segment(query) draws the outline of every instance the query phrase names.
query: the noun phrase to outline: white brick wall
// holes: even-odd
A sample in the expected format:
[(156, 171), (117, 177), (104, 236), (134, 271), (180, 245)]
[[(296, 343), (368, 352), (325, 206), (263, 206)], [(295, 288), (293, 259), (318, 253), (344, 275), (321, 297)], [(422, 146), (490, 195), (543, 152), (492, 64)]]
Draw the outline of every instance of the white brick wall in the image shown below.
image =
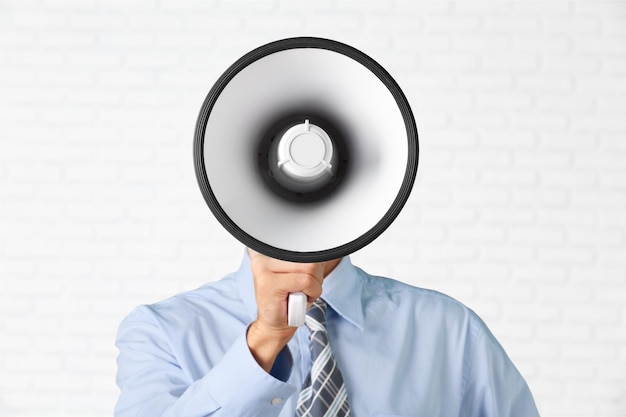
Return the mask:
[(243, 53), (265, 42), (297, 34), (331, 37), (362, 49), (383, 64), (403, 87), (418, 120), (421, 154), (417, 183), (405, 211), (381, 238), (352, 258), (370, 271), (446, 292), (472, 307), (484, 318), (528, 380), (543, 416), (626, 416), (626, 2), (581, 1), (571, 2), (471, 2), (335, 1), (175, 2), (157, 0), (130, 2), (0, 2), (0, 415), (109, 416), (116, 398), (114, 337), (118, 323), (135, 305), (154, 301), (218, 278), (237, 267), (243, 249), (211, 216), (196, 186), (191, 153), (194, 124), (202, 100), (219, 74)]

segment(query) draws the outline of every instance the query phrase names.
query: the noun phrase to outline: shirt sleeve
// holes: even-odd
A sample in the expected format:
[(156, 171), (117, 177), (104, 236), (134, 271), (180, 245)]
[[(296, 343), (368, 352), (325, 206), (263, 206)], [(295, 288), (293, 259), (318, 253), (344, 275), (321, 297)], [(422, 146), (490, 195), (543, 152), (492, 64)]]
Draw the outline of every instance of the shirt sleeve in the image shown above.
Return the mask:
[(178, 363), (168, 344), (166, 336), (160, 328), (156, 320), (142, 309), (136, 309), (120, 326), (116, 343), (119, 350), (117, 383), (121, 391), (115, 410), (115, 417), (173, 417), (268, 416), (278, 416), (286, 399), (295, 393), (296, 387), (275, 378), (266, 372), (257, 364), (248, 347), (245, 332), (238, 337), (222, 358), (205, 376), (193, 382), (189, 379)]
[(467, 369), (464, 376), (464, 391), (461, 408), (463, 417), (540, 417), (533, 398), (525, 381), (501, 346), (483, 322), (476, 316), (471, 331), (472, 335), (469, 339), (473, 341), (468, 352)]

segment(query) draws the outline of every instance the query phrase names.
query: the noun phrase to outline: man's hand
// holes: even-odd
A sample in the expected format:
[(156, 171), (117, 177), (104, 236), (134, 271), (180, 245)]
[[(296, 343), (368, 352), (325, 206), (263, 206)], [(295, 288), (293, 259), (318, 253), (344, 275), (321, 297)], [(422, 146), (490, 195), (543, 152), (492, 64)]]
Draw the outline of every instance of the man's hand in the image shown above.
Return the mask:
[(260, 254), (249, 249), (258, 311), (257, 319), (251, 325), (248, 331), (247, 340), (250, 350), (260, 366), (269, 373), (277, 356), (284, 347), (293, 336), (297, 328), (289, 327), (287, 321), (287, 306), (289, 293), (302, 292), (307, 295), (309, 306), (321, 295), (323, 280), (329, 269), (326, 263), (295, 263), (278, 260)]

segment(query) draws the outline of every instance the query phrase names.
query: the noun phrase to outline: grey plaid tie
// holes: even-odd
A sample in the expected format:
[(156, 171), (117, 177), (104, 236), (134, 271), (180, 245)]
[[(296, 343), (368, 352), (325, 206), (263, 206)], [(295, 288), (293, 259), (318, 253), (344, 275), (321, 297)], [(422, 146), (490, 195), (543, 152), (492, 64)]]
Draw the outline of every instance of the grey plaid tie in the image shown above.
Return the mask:
[(312, 368), (304, 383), (303, 387), (298, 399), (297, 412), (297, 417), (348, 417), (350, 413), (346, 391), (343, 379), (330, 350), (326, 328), (326, 322), (325, 318), (327, 305), (320, 297), (310, 308), (305, 318), (305, 322), (311, 331), (310, 339), (311, 343)]

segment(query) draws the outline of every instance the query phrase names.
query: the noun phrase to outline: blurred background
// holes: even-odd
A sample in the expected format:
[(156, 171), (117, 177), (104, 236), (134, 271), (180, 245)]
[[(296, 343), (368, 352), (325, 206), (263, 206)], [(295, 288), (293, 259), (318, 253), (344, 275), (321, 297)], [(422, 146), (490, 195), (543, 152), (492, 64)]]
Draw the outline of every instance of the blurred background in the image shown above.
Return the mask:
[(213, 83), (230, 64), (252, 48), (280, 38), (306, 35), (332, 38), (353, 45), (381, 63), (402, 87), (414, 111), (420, 139), (419, 171), (412, 196), (396, 222), (375, 242), (351, 257), (367, 271), (447, 293), (474, 309), (490, 327), (530, 385), (542, 416), (626, 416), (626, 1), (462, 1), (168, 1), (0, 1), (0, 416), (110, 416), (117, 397), (114, 340), (119, 322), (138, 304), (154, 302), (219, 278), (238, 267), (244, 249), (214, 220), (197, 187), (192, 160), (193, 131), (200, 106)]

